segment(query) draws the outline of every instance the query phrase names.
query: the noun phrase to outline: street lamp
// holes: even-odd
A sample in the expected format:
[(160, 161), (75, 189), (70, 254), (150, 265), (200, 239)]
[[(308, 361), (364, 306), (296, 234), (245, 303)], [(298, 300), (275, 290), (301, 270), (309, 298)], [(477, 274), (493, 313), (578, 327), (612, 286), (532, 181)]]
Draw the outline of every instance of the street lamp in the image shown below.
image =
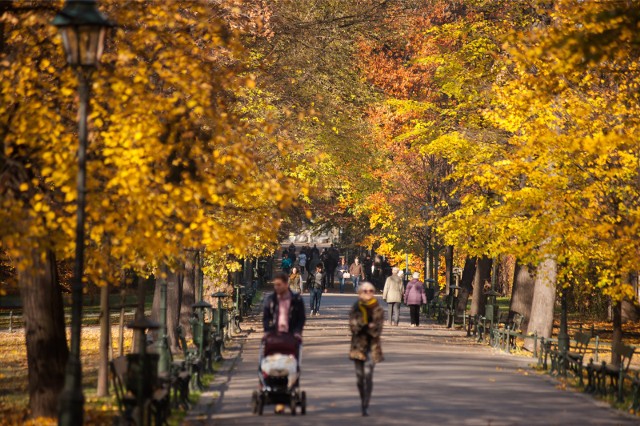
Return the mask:
[(63, 42), (67, 62), (76, 72), (79, 82), (79, 117), (78, 132), (79, 136), (77, 190), (77, 214), (74, 274), (72, 289), (71, 345), (66, 370), (64, 387), (60, 399), (59, 424), (63, 426), (83, 425), (83, 411), (84, 397), (82, 391), (82, 375), (80, 357), (80, 350), (83, 283), (85, 202), (87, 123), (90, 80), (91, 73), (96, 67), (103, 52), (106, 29), (113, 25), (97, 10), (95, 0), (67, 0), (61, 12), (55, 17), (52, 24), (58, 27)]

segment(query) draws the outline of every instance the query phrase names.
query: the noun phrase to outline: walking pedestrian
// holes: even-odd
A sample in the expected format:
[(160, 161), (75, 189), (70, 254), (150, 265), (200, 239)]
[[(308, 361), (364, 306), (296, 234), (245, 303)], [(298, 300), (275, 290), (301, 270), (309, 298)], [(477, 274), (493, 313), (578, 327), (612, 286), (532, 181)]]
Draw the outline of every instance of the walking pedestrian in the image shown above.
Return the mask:
[(302, 293), (302, 279), (296, 267), (293, 267), (288, 281), (289, 283), (289, 288), (294, 292), (300, 294)]
[(339, 263), (339, 252), (334, 247), (332, 243), (330, 247), (326, 252), (323, 261), (325, 268), (325, 278), (326, 282), (325, 287), (334, 288), (334, 280), (336, 269)]
[(310, 294), (310, 307), (311, 315), (318, 316), (323, 290), (324, 292), (324, 275), (323, 271), (322, 264), (318, 264), (314, 273), (310, 273), (307, 281), (306, 286)]
[(376, 255), (374, 261), (372, 265), (372, 281), (377, 291), (381, 291), (385, 282), (383, 268), (382, 259), (380, 255)]
[(360, 280), (365, 278), (365, 273), (364, 268), (360, 261), (359, 257), (355, 257), (354, 262), (349, 269), (349, 273), (351, 277), (353, 283), (354, 289), (354, 293), (358, 293), (358, 289)]
[(349, 269), (349, 267), (344, 257), (343, 257), (341, 258), (340, 259), (340, 263), (337, 269), (339, 276), (340, 284), (339, 289), (340, 293), (344, 293), (345, 281), (346, 279), (350, 278)]
[(404, 288), (403, 287), (402, 279), (398, 274), (400, 268), (394, 267), (392, 269), (392, 275), (386, 279), (383, 292), (383, 298), (387, 303), (389, 307), (388, 313), (389, 325), (394, 325), (398, 326), (400, 314), (400, 306), (402, 301)]
[(298, 257), (298, 262), (300, 269), (300, 273), (301, 277), (303, 275), (305, 271), (305, 267), (307, 262), (307, 256), (305, 252), (301, 252)]
[(284, 257), (282, 260), (281, 264), (281, 268), (283, 272), (283, 273), (288, 274), (290, 273), (292, 265), (292, 262), (290, 258), (288, 257)]
[(420, 304), (426, 304), (426, 296), (423, 282), (419, 281), (420, 274), (417, 272), (413, 272), (413, 278), (407, 285), (404, 297), (404, 303), (409, 306), (411, 322), (411, 327), (418, 327), (419, 325)]
[[(273, 279), (274, 292), (266, 297), (263, 312), (263, 327), (265, 335), (262, 339), (266, 339), (268, 334), (273, 333), (281, 334), (282, 333), (294, 335), (298, 343), (298, 353), (302, 339), (302, 333), (306, 318), (305, 317), (304, 304), (302, 298), (299, 294), (292, 292), (289, 286), (289, 278), (285, 273), (280, 273)], [(282, 403), (275, 406), (275, 412), (280, 414), (284, 412), (285, 407)]]
[(363, 282), (358, 291), (359, 298), (350, 311), (349, 324), (352, 335), (349, 357), (355, 363), (357, 386), (360, 394), (362, 415), (368, 417), (368, 409), (373, 387), (373, 377), (374, 367), (376, 363), (383, 361), (383, 356), (380, 341), (384, 318), (384, 311), (375, 297), (375, 288), (370, 282)]

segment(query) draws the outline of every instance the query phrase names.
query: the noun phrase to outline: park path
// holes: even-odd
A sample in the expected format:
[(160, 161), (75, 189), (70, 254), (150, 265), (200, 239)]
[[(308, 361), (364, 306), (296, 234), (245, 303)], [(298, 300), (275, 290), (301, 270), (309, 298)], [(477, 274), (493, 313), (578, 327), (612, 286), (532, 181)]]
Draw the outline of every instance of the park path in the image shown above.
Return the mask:
[[(629, 425), (640, 423), (632, 417), (616, 411), (584, 394), (560, 389), (557, 382), (530, 369), (531, 359), (496, 353), (488, 347), (474, 344), (460, 332), (429, 323), (416, 329), (408, 327), (408, 311), (403, 309), (400, 327), (386, 327), (383, 334), (383, 348), (386, 360), (376, 366), (372, 401), (368, 418), (361, 418), (353, 365), (347, 358), (349, 334), (346, 324), (349, 308), (356, 298), (352, 295), (324, 295), (322, 301), (321, 316), (309, 318), (305, 329), (301, 387), (307, 392), (308, 403), (307, 416), (275, 415), (272, 406), (266, 406), (263, 418), (251, 414), (250, 397), (258, 382), (257, 375), (258, 350), (261, 332), (248, 333), (231, 347), (224, 366), (208, 392), (204, 394), (199, 405), (185, 419), (185, 425), (349, 425), (353, 424), (374, 425)], [(259, 323), (244, 325), (259, 330)]]

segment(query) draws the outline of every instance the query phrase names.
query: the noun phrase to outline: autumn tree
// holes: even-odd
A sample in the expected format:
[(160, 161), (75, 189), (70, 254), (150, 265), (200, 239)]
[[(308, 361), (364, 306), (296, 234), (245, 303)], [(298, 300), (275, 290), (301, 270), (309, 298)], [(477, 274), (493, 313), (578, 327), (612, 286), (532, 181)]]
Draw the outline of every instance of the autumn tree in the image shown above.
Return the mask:
[[(108, 16), (120, 25), (110, 36), (102, 67), (94, 76), (88, 165), (86, 282), (115, 283), (124, 268), (146, 276), (152, 268), (183, 258), (187, 249), (204, 246), (209, 250), (240, 254), (257, 242), (273, 239), (284, 211), (292, 203), (300, 187), (287, 172), (288, 162), (268, 162), (282, 151), (291, 151), (289, 140), (275, 134), (267, 121), (255, 121), (242, 110), (253, 79), (243, 71), (247, 60), (239, 41), (239, 31), (223, 21), (229, 10), (204, 2), (183, 1), (123, 3), (114, 1), (101, 4)], [(51, 9), (27, 9), (31, 2), (14, 2), (5, 14), (0, 69), (2, 73), (0, 110), (3, 148), (0, 160), (1, 185), (0, 189), (2, 249), (8, 253), (19, 271), (25, 313), (32, 416), (54, 416), (66, 357), (60, 289), (52, 271), (55, 259), (69, 259), (73, 251), (76, 163), (75, 77), (64, 66), (60, 43), (50, 22), (61, 2), (53, 4)]]

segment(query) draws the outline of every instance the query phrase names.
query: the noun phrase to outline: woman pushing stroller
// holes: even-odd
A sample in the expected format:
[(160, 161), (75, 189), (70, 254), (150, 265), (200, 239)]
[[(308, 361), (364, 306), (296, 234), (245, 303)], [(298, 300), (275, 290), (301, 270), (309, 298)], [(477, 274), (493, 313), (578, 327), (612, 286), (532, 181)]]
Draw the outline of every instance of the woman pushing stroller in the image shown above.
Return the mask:
[[(284, 274), (279, 274), (273, 279), (274, 292), (267, 297), (264, 304), (263, 317), (263, 326), (265, 334), (262, 343), (260, 365), (261, 393), (254, 396), (254, 411), (262, 415), (262, 409), (265, 404), (276, 403), (276, 413), (284, 412), (285, 404), (290, 404), (293, 415), (297, 406), (301, 406), (303, 414), (306, 409), (306, 395), (299, 391), (299, 374), (300, 350), (305, 319), (304, 304), (301, 295), (290, 290), (288, 276)], [(289, 372), (287, 377), (270, 376), (269, 371), (270, 367), (280, 370), (289, 368)]]

